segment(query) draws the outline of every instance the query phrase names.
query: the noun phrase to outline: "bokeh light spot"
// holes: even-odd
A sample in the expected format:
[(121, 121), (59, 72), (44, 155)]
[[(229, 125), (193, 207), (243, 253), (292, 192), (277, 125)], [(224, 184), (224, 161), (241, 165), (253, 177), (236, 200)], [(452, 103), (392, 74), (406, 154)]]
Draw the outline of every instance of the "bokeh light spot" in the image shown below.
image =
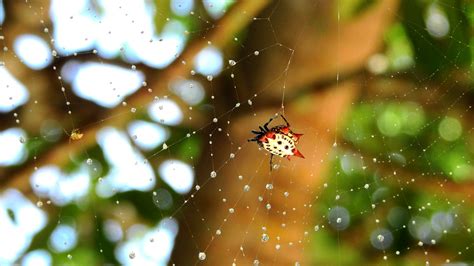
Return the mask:
[(19, 58), (30, 68), (36, 70), (42, 69), (50, 64), (52, 60), (51, 50), (47, 43), (41, 38), (35, 35), (30, 34), (26, 34), (17, 37), (14, 42), (14, 49)]
[(462, 127), (461, 123), (457, 119), (450, 117), (445, 117), (440, 123), (438, 129), (438, 131), (441, 137), (442, 138), (447, 141), (453, 141), (457, 139), (461, 136), (462, 132)]
[(222, 52), (218, 49), (212, 46), (208, 46), (198, 53), (196, 57), (194, 62), (196, 71), (201, 74), (205, 76), (211, 75), (214, 76), (218, 74), (222, 71), (223, 65), (223, 57)]
[(168, 160), (160, 164), (159, 171), (161, 178), (177, 192), (181, 194), (186, 194), (192, 187), (194, 180), (194, 172), (192, 168), (187, 164), (181, 161), (177, 160)]
[(5, 67), (0, 65), (0, 112), (9, 112), (13, 110), (19, 106), (25, 104), (29, 98), (29, 93), (25, 86), (16, 79)]
[(179, 106), (174, 101), (167, 99), (163, 99), (154, 102), (148, 107), (148, 112), (150, 116), (154, 121), (167, 125), (176, 125), (180, 124), (183, 118), (183, 114)]
[(0, 145), (1, 149), (0, 156), (0, 166), (9, 166), (18, 164), (25, 160), (27, 155), (27, 151), (25, 147), (26, 133), (22, 129), (18, 128), (11, 128), (0, 132)]

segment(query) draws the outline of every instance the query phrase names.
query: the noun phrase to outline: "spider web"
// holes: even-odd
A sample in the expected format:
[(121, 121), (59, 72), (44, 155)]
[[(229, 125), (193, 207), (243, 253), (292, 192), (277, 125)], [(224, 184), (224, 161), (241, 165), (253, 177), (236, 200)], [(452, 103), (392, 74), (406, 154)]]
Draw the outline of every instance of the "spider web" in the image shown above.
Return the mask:
[[(3, 248), (2, 264), (45, 262), (56, 264), (232, 264), (294, 264), (437, 264), (455, 262), (472, 263), (472, 165), (470, 111), (472, 6), (466, 1), (430, 1), (423, 3), (388, 1), (343, 1), (328, 4), (321, 1), (299, 5), (278, 0), (259, 12), (256, 2), (229, 2), (203, 1), (187, 11), (187, 0), (170, 3), (86, 1), (80, 14), (69, 14), (64, 5), (55, 10), (44, 2), (4, 3), (7, 12), (18, 8), (34, 18), (22, 26), (45, 40), (52, 58), (44, 67), (30, 67), (14, 41), (21, 35), (10, 29), (9, 12), (0, 31), (3, 43), (2, 66), (25, 83), (32, 97), (24, 105), (12, 103), (19, 95), (7, 99), (10, 110), (3, 115), (2, 135), (10, 128), (21, 128), (15, 139), (23, 146), (24, 158), (2, 170), (2, 206), (6, 223), (1, 231), (24, 232), (25, 243)], [(273, 117), (270, 127), (285, 123), (277, 117), (283, 113), (296, 133), (305, 133), (297, 146), (307, 159), (274, 159), (275, 169), (268, 171), (270, 155), (248, 141), (253, 131)], [(61, 23), (53, 20), (61, 15), (75, 23), (87, 16), (86, 22), (101, 28), (97, 37), (90, 30), (77, 31), (75, 42), (83, 42), (87, 49), (66, 48), (58, 44)], [(42, 92), (55, 95), (54, 102), (40, 95), (42, 86), (28, 80), (23, 72), (45, 77), (53, 87)], [(125, 7), (140, 5), (157, 20), (150, 29), (139, 14)], [(92, 89), (80, 92), (81, 82), (98, 74), (104, 65), (113, 73), (84, 86)], [(108, 24), (106, 10), (121, 18), (121, 25)], [(61, 113), (47, 113), (40, 107), (59, 104)], [(37, 224), (29, 227), (24, 212), (37, 218)], [(93, 94), (102, 87), (114, 96)], [(162, 59), (143, 51), (163, 52)], [(8, 81), (3, 89), (9, 90), (16, 83)], [(83, 136), (71, 136), (75, 129)], [(48, 70), (50, 77), (39, 73)], [(349, 47), (352, 42), (359, 50)]]

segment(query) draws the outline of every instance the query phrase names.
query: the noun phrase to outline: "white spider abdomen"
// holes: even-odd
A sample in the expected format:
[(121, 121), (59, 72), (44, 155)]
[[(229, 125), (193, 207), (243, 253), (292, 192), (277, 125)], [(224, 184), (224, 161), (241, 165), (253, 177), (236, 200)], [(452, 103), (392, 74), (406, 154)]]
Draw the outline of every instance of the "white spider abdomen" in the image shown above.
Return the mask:
[(295, 142), (291, 137), (281, 133), (275, 133), (275, 138), (267, 138), (267, 142), (263, 142), (262, 144), (264, 149), (275, 155), (282, 157), (285, 157), (294, 155), (293, 151), (295, 147)]

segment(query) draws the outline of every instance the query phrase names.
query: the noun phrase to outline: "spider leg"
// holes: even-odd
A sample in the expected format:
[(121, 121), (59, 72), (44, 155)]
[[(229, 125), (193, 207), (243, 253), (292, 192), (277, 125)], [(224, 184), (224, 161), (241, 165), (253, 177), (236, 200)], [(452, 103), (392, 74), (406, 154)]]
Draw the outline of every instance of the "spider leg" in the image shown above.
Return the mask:
[(257, 139), (253, 138), (255, 139), (249, 139), (246, 141), (251, 142), (255, 141), (256, 143)]
[(269, 130), (265, 130), (262, 126), (259, 126), (259, 128), (262, 132), (266, 132)]
[(70, 134), (65, 130), (67, 129), (62, 128), (65, 134), (69, 137), (70, 137)]
[(258, 135), (259, 134), (263, 133), (258, 131), (253, 130), (251, 132)]
[(275, 155), (271, 154), (270, 161), (270, 171), (272, 171), (273, 167), (273, 156)]
[(281, 113), (280, 115), (282, 118), (286, 123), (287, 127), (290, 127), (290, 125), (288, 121), (286, 119)]
[(273, 119), (274, 118), (270, 118), (268, 122), (263, 125), (265, 126), (263, 126), (266, 131), (269, 131), (268, 127), (269, 123), (271, 123)]

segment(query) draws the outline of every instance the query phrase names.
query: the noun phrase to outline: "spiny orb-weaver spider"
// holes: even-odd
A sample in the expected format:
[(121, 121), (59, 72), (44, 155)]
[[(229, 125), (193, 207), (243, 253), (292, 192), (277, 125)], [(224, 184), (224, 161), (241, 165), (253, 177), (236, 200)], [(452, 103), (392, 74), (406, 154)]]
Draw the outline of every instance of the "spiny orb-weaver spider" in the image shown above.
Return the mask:
[(290, 156), (304, 157), (296, 147), (296, 145), (303, 134), (294, 133), (290, 128), (290, 125), (284, 116), (280, 114), (281, 118), (286, 122), (286, 125), (280, 125), (273, 127), (269, 129), (268, 125), (272, 122), (273, 118), (270, 118), (270, 120), (262, 126), (259, 126), (260, 131), (251, 130), (251, 132), (257, 135), (252, 139), (248, 139), (249, 142), (254, 141), (261, 147), (267, 151), (271, 153), (270, 160), (270, 172), (273, 168), (272, 160), (274, 155), (281, 157), (284, 157), (290, 160)]

